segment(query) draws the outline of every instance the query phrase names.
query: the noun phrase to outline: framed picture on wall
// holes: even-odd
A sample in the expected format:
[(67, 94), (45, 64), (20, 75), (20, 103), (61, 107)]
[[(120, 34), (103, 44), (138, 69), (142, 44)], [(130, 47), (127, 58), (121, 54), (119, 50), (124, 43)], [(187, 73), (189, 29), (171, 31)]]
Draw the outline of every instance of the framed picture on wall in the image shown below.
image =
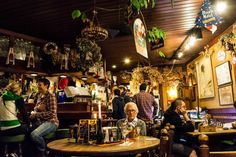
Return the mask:
[(219, 94), (220, 105), (232, 105), (234, 102), (233, 96), (233, 92), (232, 85), (230, 84), (228, 85), (226, 85), (218, 88)]
[(229, 61), (228, 61), (224, 63), (217, 66), (216, 65), (215, 71), (216, 69), (216, 74), (217, 82), (218, 86), (226, 84), (231, 82), (233, 80), (231, 80), (230, 65)]
[(215, 97), (214, 96), (214, 86), (212, 73), (212, 69), (211, 60), (210, 56), (205, 56), (198, 60), (199, 61), (195, 62), (196, 66), (197, 77), (198, 93), (200, 99), (207, 98)]

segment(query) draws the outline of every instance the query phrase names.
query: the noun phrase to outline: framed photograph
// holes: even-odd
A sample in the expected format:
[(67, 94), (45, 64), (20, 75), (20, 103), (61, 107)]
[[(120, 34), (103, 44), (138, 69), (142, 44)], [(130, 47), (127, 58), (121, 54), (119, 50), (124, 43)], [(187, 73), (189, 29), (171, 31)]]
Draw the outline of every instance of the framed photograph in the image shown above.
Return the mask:
[(230, 85), (222, 86), (224, 87), (219, 87), (218, 92), (219, 90), (219, 95), (220, 105), (232, 105), (234, 102), (233, 95), (233, 91), (231, 83)]
[(231, 81), (231, 77), (229, 61), (228, 61), (224, 63), (220, 65), (219, 65), (215, 68), (216, 72), (216, 74), (217, 82), (218, 86), (232, 82)]
[(210, 56), (203, 56), (203, 57), (196, 62), (195, 61), (197, 75), (198, 93), (200, 99), (209, 98), (214, 97), (215, 96), (214, 87), (212, 71), (211, 59)]

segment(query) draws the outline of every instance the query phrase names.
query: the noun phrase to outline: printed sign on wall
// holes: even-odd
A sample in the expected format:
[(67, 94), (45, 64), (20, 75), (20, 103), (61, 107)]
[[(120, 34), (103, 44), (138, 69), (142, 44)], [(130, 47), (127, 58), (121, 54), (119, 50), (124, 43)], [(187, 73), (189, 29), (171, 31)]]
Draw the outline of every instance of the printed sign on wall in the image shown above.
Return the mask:
[(143, 56), (147, 58), (148, 58), (147, 50), (146, 39), (146, 32), (143, 22), (142, 23), (141, 19), (137, 18), (134, 22), (133, 26), (133, 30), (135, 42), (136, 49), (137, 53), (138, 53)]

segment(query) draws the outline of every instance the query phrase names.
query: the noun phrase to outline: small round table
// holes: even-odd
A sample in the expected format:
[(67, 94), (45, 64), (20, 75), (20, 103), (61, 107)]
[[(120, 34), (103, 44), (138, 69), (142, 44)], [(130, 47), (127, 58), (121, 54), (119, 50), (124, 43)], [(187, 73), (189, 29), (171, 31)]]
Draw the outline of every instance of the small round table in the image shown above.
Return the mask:
[(160, 142), (161, 141), (157, 138), (145, 136), (140, 136), (139, 138), (131, 139), (128, 141), (131, 142), (127, 145), (124, 145), (123, 142), (112, 143), (108, 144), (101, 144), (99, 145), (95, 144), (93, 145), (73, 143), (69, 142), (68, 139), (62, 139), (53, 141), (47, 144), (48, 149), (54, 154), (61, 155), (77, 155), (98, 156), (112, 156), (131, 155), (146, 152), (146, 151), (155, 149), (159, 146)]

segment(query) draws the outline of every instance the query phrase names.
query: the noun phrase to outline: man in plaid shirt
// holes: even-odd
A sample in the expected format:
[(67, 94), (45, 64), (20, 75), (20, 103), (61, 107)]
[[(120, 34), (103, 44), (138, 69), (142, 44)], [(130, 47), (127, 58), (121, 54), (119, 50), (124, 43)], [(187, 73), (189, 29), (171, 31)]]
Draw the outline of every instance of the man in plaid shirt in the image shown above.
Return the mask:
[(158, 105), (155, 100), (154, 96), (147, 92), (146, 91), (147, 86), (146, 83), (142, 83), (140, 86), (140, 92), (134, 96), (135, 103), (136, 103), (139, 110), (138, 117), (147, 123), (152, 122), (154, 117), (155, 117), (157, 110)]
[(57, 127), (58, 127), (59, 123), (57, 116), (57, 100), (54, 94), (49, 93), (48, 89), (50, 85), (50, 83), (48, 79), (43, 78), (38, 80), (38, 89), (39, 93), (38, 95), (36, 104), (34, 108), (34, 111), (32, 111), (30, 117), (33, 122), (32, 126), (35, 128), (31, 133), (31, 138), (36, 145), (36, 146), (38, 153), (37, 153), (39, 157), (44, 157), (45, 155), (45, 150), (46, 146), (45, 141), (43, 137), (44, 136), (49, 133), (52, 132), (56, 131)]

